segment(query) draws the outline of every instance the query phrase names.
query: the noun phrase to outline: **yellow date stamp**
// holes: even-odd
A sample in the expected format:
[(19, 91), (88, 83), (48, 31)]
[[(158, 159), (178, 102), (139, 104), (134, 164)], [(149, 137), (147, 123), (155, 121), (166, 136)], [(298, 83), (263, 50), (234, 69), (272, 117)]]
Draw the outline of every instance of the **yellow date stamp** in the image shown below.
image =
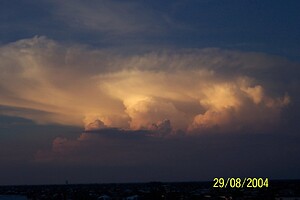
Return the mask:
[(256, 178), (252, 177), (240, 178), (236, 178), (232, 177), (228, 178), (224, 178), (220, 177), (222, 178), (214, 178), (213, 181), (213, 187), (216, 188), (263, 188), (263, 187), (267, 188), (269, 185), (269, 179), (267, 178)]

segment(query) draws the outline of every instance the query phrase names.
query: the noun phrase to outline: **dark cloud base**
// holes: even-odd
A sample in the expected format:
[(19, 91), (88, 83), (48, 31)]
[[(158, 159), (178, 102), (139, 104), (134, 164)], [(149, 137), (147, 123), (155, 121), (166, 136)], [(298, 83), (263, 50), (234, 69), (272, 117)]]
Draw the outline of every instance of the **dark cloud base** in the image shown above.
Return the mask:
[[(159, 181), (207, 181), (211, 180), (215, 177), (247, 177), (251, 176), (256, 177), (267, 177), (271, 179), (291, 178), (291, 179), (299, 177), (298, 167), (300, 164), (298, 157), (300, 150), (299, 146), (300, 136), (283, 132), (274, 134), (215, 134), (201, 135), (186, 137), (163, 138), (150, 136), (144, 132), (132, 131), (127, 132), (123, 130), (112, 129), (95, 132), (83, 133), (81, 136), (82, 140), (68, 139), (60, 144), (60, 151), (52, 147), (51, 152), (44, 152), (42, 161), (37, 158), (31, 165), (36, 167), (40, 166), (42, 170), (48, 170), (53, 173), (52, 177), (56, 177), (61, 180), (67, 179), (73, 182), (80, 183), (95, 182), (136, 182)], [(46, 180), (51, 181), (46, 175), (40, 174), (35, 177), (43, 177), (38, 182), (43, 184)], [(45, 156), (50, 158), (45, 160)], [(58, 173), (54, 173), (57, 169)]]
[[(231, 176), (246, 177), (250, 176), (259, 177), (267, 177), (271, 179), (293, 179), (300, 176), (298, 168), (300, 164), (299, 159), (300, 149), (299, 145), (300, 139), (299, 135), (288, 131), (279, 130), (277, 133), (225, 134), (201, 134), (191, 136), (163, 137), (154, 137), (150, 131), (129, 131), (117, 129), (108, 129), (84, 132), (80, 134), (80, 130), (76, 127), (72, 128), (67, 126), (41, 125), (37, 127), (35, 123), (21, 118), (1, 116), (2, 121), (1, 148), (1, 179), (0, 184), (51, 184), (64, 183), (66, 179), (71, 183), (92, 183), (125, 182), (172, 181), (209, 181), (216, 177)], [(66, 139), (57, 146), (49, 144), (58, 137)], [(15, 133), (14, 137), (4, 137), (7, 130)], [(43, 157), (39, 157), (39, 153), (43, 153)]]

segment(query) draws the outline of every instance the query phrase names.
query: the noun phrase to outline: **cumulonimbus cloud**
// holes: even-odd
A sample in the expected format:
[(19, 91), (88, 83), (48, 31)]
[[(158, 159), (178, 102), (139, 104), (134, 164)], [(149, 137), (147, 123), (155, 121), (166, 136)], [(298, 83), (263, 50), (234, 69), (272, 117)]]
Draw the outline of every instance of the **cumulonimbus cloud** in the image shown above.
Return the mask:
[(69, 125), (85, 126), (85, 130), (94, 130), (113, 127), (129, 130), (155, 130), (170, 134), (176, 134), (179, 130), (191, 134), (198, 134), (204, 132), (238, 132), (242, 130), (263, 130), (268, 129), (279, 122), (282, 109), (288, 105), (292, 99), (282, 84), (279, 88), (270, 87), (272, 80), (269, 75), (265, 78), (261, 76), (262, 72), (274, 70), (278, 72), (278, 66), (290, 64), (286, 60), (258, 53), (249, 53), (216, 49), (200, 49), (155, 51), (138, 55), (131, 55), (96, 49), (89, 49), (78, 45), (66, 46), (44, 37), (35, 37), (5, 45), (0, 48), (0, 67), (1, 71), (0, 88), (0, 104), (8, 109), (1, 110), (1, 114), (17, 116), (31, 119), (38, 123), (57, 123)]

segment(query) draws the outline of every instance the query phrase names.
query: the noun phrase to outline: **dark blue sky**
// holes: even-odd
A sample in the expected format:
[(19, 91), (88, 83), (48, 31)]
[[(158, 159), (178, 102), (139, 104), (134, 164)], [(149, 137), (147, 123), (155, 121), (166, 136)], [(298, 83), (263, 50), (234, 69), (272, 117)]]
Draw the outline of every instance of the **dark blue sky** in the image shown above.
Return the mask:
[(218, 177), (265, 177), (277, 179), (299, 179), (300, 157), (299, 133), (300, 103), (299, 89), (300, 63), (300, 1), (266, 0), (233, 0), (147, 1), (95, 0), (88, 1), (30, 0), (2, 0), (0, 4), (0, 177), (0, 184), (50, 184), (64, 183), (67, 178), (70, 183), (164, 181), (206, 181)]
[[(271, 1), (267, 0), (261, 1), (257, 0), (245, 1), (204, 0), (198, 1), (145, 1), (141, 2), (135, 1), (91, 1), (83, 6), (79, 3), (75, 5), (60, 5), (59, 1), (36, 1), (32, 0), (10, 1), (1, 1), (1, 25), (1, 43), (6, 43), (39, 35), (45, 36), (60, 41), (81, 43), (103, 47), (129, 45), (152, 45), (175, 46), (185, 48), (192, 48), (217, 47), (250, 51), (260, 51), (289, 57), (298, 60), (300, 37), (300, 17), (299, 13), (300, 5), (299, 1)], [(98, 18), (109, 18), (111, 13), (117, 16), (106, 25), (106, 20), (98, 20)], [(120, 29), (116, 28), (122, 20), (127, 21)], [(92, 21), (89, 25), (86, 21), (80, 21), (79, 17)], [(78, 8), (88, 12), (81, 14)], [(106, 7), (104, 11), (97, 7)], [(122, 27), (129, 30), (121, 31)]]

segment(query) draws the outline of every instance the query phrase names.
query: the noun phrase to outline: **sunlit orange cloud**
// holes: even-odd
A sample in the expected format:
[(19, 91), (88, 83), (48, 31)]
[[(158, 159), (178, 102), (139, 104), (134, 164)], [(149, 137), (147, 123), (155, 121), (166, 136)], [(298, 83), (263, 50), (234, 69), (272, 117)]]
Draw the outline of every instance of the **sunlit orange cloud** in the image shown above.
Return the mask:
[[(44, 37), (34, 37), (0, 47), (0, 67), (1, 71), (0, 88), (0, 105), (13, 108), (15, 111), (5, 110), (1, 114), (24, 117), (43, 124), (54, 123), (69, 125), (83, 126), (87, 131), (104, 128), (115, 127), (122, 129), (130, 129), (163, 130), (172, 135), (181, 130), (189, 134), (198, 134), (204, 132), (238, 132), (245, 129), (263, 130), (268, 128), (279, 121), (282, 108), (288, 105), (291, 99), (288, 94), (283, 91), (277, 96), (269, 95), (268, 87), (264, 85), (264, 80), (257, 80), (254, 71), (259, 69), (261, 62), (263, 67), (272, 67), (272, 58), (265, 55), (212, 49), (155, 52), (136, 55), (126, 56), (109, 51), (90, 49), (80, 46), (66, 46)], [(33, 111), (42, 111), (43, 114), (32, 114)], [(235, 59), (230, 60), (228, 54)]]

